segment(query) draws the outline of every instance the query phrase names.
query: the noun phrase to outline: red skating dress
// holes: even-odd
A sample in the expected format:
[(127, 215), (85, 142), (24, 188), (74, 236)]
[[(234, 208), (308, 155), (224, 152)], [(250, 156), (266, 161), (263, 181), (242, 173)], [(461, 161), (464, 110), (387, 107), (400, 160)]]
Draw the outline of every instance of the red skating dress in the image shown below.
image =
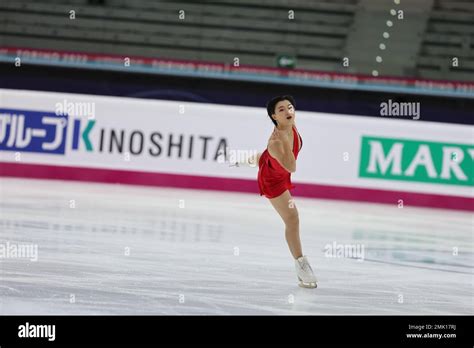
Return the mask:
[[(291, 173), (287, 171), (284, 167), (282, 167), (278, 161), (270, 155), (267, 148), (262, 154), (259, 161), (258, 181), (260, 194), (268, 198), (274, 198), (280, 196), (285, 190), (294, 188), (295, 186), (291, 182)], [(301, 137), (293, 125), (293, 153), (296, 160), (300, 150), (299, 145), (298, 138), (300, 139), (302, 148), (303, 143)]]

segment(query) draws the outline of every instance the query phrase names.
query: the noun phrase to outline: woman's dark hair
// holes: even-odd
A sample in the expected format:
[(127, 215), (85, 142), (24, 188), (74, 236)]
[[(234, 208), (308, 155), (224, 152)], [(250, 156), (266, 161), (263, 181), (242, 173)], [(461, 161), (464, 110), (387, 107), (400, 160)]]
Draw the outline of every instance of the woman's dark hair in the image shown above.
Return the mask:
[(275, 112), (275, 108), (277, 103), (285, 100), (287, 100), (293, 105), (294, 109), (296, 106), (294, 98), (290, 95), (284, 95), (282, 96), (278, 96), (273, 98), (269, 101), (268, 102), (266, 106), (268, 115), (276, 127), (277, 125), (277, 121), (272, 118), (272, 114), (276, 113)]

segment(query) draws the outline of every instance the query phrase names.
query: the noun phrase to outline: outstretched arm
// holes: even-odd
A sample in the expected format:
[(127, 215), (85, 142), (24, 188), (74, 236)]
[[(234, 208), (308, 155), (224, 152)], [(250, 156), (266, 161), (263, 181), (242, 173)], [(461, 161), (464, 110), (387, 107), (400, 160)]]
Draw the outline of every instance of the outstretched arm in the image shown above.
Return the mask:
[(243, 167), (258, 167), (258, 165), (261, 155), (261, 153), (257, 153), (239, 161), (234, 162), (230, 164), (230, 166)]

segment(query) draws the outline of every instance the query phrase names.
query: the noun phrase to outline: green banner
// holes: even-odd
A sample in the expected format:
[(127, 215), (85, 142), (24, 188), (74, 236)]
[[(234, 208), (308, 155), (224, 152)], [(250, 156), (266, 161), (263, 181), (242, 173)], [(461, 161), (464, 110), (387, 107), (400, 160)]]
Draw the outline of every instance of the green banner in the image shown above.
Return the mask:
[(442, 184), (474, 186), (473, 169), (474, 145), (402, 139), (362, 136), (359, 176), (365, 178), (371, 178)]

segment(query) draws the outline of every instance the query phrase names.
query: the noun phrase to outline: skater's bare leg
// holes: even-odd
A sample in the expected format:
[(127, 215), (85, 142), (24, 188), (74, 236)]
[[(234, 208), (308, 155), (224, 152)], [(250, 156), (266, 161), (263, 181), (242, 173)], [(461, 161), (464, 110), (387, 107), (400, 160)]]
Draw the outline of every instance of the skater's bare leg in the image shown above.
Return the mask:
[(303, 256), (299, 232), (299, 217), (298, 212), (291, 195), (287, 189), (283, 194), (275, 198), (269, 199), (271, 203), (275, 209), (279, 214), (283, 220), (285, 224), (285, 236), (291, 253), (295, 259)]

